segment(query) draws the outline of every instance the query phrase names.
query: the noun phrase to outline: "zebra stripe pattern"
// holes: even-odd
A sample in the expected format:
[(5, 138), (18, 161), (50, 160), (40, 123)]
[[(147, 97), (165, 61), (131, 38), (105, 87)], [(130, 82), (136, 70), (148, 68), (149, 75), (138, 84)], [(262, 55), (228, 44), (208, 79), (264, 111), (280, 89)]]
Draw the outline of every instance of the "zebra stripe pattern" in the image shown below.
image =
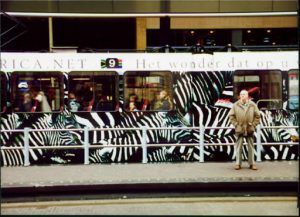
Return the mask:
[[(142, 125), (148, 128), (161, 127), (180, 127), (184, 126), (182, 122), (179, 121), (178, 117), (171, 115), (166, 112), (148, 112), (146, 115), (141, 112), (127, 113), (122, 113), (121, 121), (115, 125), (106, 125), (104, 119), (114, 120), (117, 117), (112, 116), (112, 113), (107, 112), (105, 113), (97, 113), (85, 114), (85, 117), (77, 117), (77, 119), (82, 126), (85, 126), (99, 128), (109, 128), (113, 127), (121, 129), (117, 131), (94, 131), (90, 137), (92, 140), (91, 145), (95, 144), (99, 144), (103, 145), (103, 148), (95, 150), (91, 148), (90, 159), (91, 163), (108, 162), (129, 162), (136, 161), (140, 162), (141, 158), (141, 149), (138, 147), (123, 147), (117, 148), (113, 147), (105, 147), (105, 145), (134, 145), (141, 144), (142, 138), (142, 132), (133, 130), (131, 131), (122, 130), (122, 128), (140, 128)], [(172, 143), (183, 140), (190, 137), (190, 132), (179, 130), (159, 130), (148, 130), (146, 139), (148, 144), (154, 144), (166, 142), (167, 143)], [(152, 151), (158, 148), (149, 148), (149, 153), (148, 157), (151, 161)]]
[[(121, 128), (139, 127), (144, 126), (149, 128), (158, 127), (174, 127), (197, 126), (230, 127), (228, 113), (230, 108), (222, 106), (217, 103), (220, 98), (232, 98), (233, 94), (232, 87), (232, 80), (233, 72), (174, 72), (174, 92), (173, 103), (177, 112), (124, 112), (121, 105), (118, 112), (86, 112), (73, 114), (67, 111), (60, 114), (36, 114), (32, 115), (22, 114), (3, 115), (1, 119), (1, 129), (21, 129), (28, 127), (35, 129), (64, 129), (89, 127), (90, 128), (119, 128), (119, 131), (89, 131), (89, 139), (90, 145), (99, 144), (104, 148), (90, 148), (90, 162), (94, 163), (115, 162), (141, 162), (142, 150), (138, 147), (106, 147), (106, 145), (131, 145), (142, 144), (142, 131), (126, 131)], [(148, 147), (148, 161), (158, 162), (163, 161), (192, 161), (199, 160), (199, 146), (189, 147), (183, 145), (175, 147)], [(83, 143), (83, 132), (45, 132), (30, 132), (30, 145), (39, 147), (46, 145), (70, 145)], [(199, 143), (199, 130), (186, 131), (182, 130), (153, 130), (147, 132), (147, 143), (155, 144), (172, 143)], [(30, 158), (32, 162), (57, 162), (62, 163), (83, 161), (82, 151), (47, 151), (39, 149), (30, 151)], [(261, 111), (261, 126), (286, 126), (298, 123), (298, 112), (282, 111)], [(235, 156), (234, 146), (205, 145), (205, 160), (224, 161), (233, 160)], [(298, 150), (293, 146), (264, 146), (263, 159), (298, 159)], [(235, 143), (234, 131), (230, 129), (215, 130), (205, 130), (205, 143)], [(294, 134), (298, 136), (298, 131), (280, 129), (262, 129), (262, 142), (273, 142), (291, 141), (290, 136)], [(1, 150), (1, 165), (23, 165), (23, 150)], [(1, 132), (1, 140), (5, 146), (23, 146), (23, 133), (6, 134)], [(243, 146), (243, 157), (247, 158), (247, 146)], [(120, 99), (122, 106), (122, 93)]]
[[(33, 129), (67, 129), (74, 128), (78, 127), (73, 115), (70, 112), (66, 111), (58, 114), (42, 114), (38, 117), (25, 114), (26, 115), (22, 118), (26, 118), (25, 124), (18, 125), (13, 125), (13, 122), (10, 123), (11, 129), (22, 129), (26, 127)], [(29, 133), (29, 145), (35, 147), (39, 147), (47, 145), (60, 146), (64, 146), (77, 144), (81, 143), (75, 132), (67, 131), (37, 131)], [(54, 150), (50, 151), (39, 149), (29, 149), (30, 156), (30, 160), (32, 163), (42, 161), (54, 162), (59, 161), (59, 163), (65, 162), (64, 156), (57, 156), (58, 151)], [(24, 161), (23, 160), (24, 156), (23, 149), (15, 149), (13, 150), (1, 150), (1, 166), (16, 166), (23, 165)], [(24, 147), (24, 133), (15, 133), (10, 135), (10, 137), (2, 137), (1, 140), (4, 144), (4, 146)], [(1, 124), (2, 127), (6, 129), (8, 125)], [(67, 154), (68, 150), (62, 153)], [(5, 120), (9, 122), (10, 118)], [(45, 159), (47, 157), (50, 159)], [(14, 114), (15, 116), (19, 115)]]
[[(175, 103), (180, 109), (186, 120), (193, 126), (230, 127), (230, 124), (228, 115), (230, 108), (217, 106), (213, 106), (220, 96), (226, 98), (232, 98), (233, 94), (232, 87), (232, 72), (220, 73), (209, 72), (204, 73), (177, 73), (177, 80), (178, 82), (175, 87), (176, 94)], [(277, 114), (269, 111), (260, 112), (262, 116), (261, 125), (264, 126), (273, 126), (273, 122), (278, 126), (284, 126), (293, 125), (298, 119), (298, 117), (287, 118), (281, 111), (277, 111)], [(290, 141), (290, 136), (294, 134), (298, 138), (298, 134), (295, 130), (277, 129), (262, 129), (262, 142), (281, 142)], [(235, 141), (234, 131), (230, 129), (216, 130), (207, 130), (205, 134), (205, 143), (234, 143)], [(223, 155), (224, 160), (233, 160), (235, 153), (233, 146), (207, 146), (205, 150), (205, 156), (209, 159), (217, 160), (223, 157), (213, 155), (223, 153), (227, 153)], [(297, 157), (299, 152), (295, 152), (294, 148), (286, 146), (285, 147), (282, 155), (278, 154), (277, 148), (275, 146), (270, 148), (274, 154), (272, 155), (272, 159), (286, 159), (286, 156)], [(195, 131), (194, 134), (194, 141), (199, 141), (199, 132)], [(199, 157), (197, 147), (195, 147), (195, 152), (193, 156), (198, 160)], [(243, 149), (243, 157), (247, 158), (247, 145)], [(287, 150), (289, 150), (294, 153), (289, 154)], [(270, 159), (267, 154), (265, 159)], [(279, 151), (283, 149), (280, 145)], [(278, 156), (282, 156), (282, 158), (278, 158)], [(184, 100), (189, 100), (189, 102)]]

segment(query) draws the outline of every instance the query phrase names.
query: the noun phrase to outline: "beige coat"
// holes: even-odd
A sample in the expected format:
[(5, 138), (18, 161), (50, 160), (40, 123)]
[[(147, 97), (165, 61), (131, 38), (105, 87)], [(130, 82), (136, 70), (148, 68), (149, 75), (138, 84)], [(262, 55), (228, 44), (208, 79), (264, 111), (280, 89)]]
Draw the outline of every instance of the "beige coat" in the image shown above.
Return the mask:
[(256, 104), (250, 100), (249, 99), (249, 104), (247, 108), (244, 108), (240, 99), (239, 101), (235, 102), (232, 108), (229, 113), (229, 116), (231, 124), (235, 126), (235, 132), (237, 136), (242, 136), (253, 135), (256, 126), (259, 124), (260, 120), (260, 113), (258, 108)]

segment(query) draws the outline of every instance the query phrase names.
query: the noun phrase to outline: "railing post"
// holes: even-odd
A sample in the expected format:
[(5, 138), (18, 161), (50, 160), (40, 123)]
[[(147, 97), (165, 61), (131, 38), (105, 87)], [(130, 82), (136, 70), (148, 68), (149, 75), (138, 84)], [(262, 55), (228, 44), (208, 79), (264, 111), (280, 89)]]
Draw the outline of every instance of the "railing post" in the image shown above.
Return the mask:
[(84, 164), (88, 165), (89, 163), (89, 131), (88, 127), (84, 127)]
[(260, 162), (261, 162), (261, 152), (262, 148), (261, 139), (261, 128), (260, 124), (258, 124), (256, 130), (256, 136), (257, 134), (256, 142), (257, 140), (256, 144), (257, 142), (256, 146), (257, 156), (257, 161)]
[(29, 156), (29, 128), (27, 127), (25, 128), (24, 129), (24, 166), (28, 166), (30, 165)]
[(142, 159), (142, 163), (147, 163), (147, 144), (146, 140), (147, 134), (147, 130), (146, 126), (143, 126), (141, 127), (142, 131), (142, 152), (143, 154)]
[(201, 125), (199, 131), (199, 154), (200, 156), (199, 160), (200, 162), (204, 162), (204, 133), (205, 129), (204, 126)]

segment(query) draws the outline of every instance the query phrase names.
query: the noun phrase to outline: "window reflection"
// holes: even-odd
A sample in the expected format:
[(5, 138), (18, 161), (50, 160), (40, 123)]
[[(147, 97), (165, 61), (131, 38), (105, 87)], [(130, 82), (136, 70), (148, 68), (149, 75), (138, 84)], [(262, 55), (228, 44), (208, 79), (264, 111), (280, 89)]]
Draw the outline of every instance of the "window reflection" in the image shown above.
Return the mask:
[(43, 112), (60, 111), (62, 103), (61, 102), (63, 94), (63, 76), (61, 72), (13, 72), (12, 76), (13, 110), (16, 112)]
[(299, 71), (297, 70), (290, 70), (288, 73), (288, 87), (289, 85), (288, 92), (288, 108), (292, 110), (297, 110), (299, 107)]
[(68, 99), (66, 103), (70, 110), (74, 112), (79, 111), (114, 111), (117, 105), (116, 98), (116, 87), (118, 83), (117, 78), (116, 72), (71, 72), (69, 75), (69, 92)]
[(0, 87), (1, 91), (0, 98), (1, 99), (0, 102), (0, 110), (1, 108), (0, 112), (5, 112), (7, 109), (7, 102), (6, 104), (7, 98), (7, 86), (6, 86), (7, 84), (6, 77), (4, 73), (0, 71)]
[(130, 111), (142, 111), (149, 110), (164, 111), (171, 110), (173, 106), (172, 99), (173, 101), (171, 89), (172, 81), (171, 72), (162, 72), (154, 71), (148, 72), (125, 72), (125, 88), (124, 92), (125, 100), (125, 110)]
[(244, 89), (248, 91), (250, 99), (257, 103), (258, 107), (262, 109), (282, 109), (282, 76), (281, 71), (273, 70), (236, 70), (234, 76), (234, 96), (237, 101), (240, 91)]

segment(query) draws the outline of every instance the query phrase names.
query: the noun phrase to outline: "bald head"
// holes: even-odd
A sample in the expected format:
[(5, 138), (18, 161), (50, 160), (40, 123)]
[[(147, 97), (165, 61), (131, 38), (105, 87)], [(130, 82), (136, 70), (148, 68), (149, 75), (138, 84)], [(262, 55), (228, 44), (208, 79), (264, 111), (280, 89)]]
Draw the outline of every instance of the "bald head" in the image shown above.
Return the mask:
[(248, 100), (249, 96), (248, 95), (248, 91), (247, 90), (243, 90), (239, 93), (241, 94), (239, 95), (241, 100), (244, 102), (242, 103), (246, 103)]

